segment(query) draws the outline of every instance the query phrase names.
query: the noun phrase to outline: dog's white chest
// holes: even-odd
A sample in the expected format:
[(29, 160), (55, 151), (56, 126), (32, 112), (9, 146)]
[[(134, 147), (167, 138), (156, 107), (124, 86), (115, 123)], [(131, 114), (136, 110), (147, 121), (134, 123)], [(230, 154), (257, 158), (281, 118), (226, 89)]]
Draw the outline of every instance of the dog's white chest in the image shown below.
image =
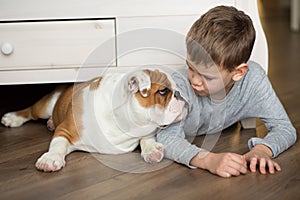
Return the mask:
[[(113, 99), (115, 97), (116, 93), (121, 94), (123, 88), (117, 88), (117, 82), (120, 81), (123, 75), (119, 74), (115, 74), (113, 75), (107, 75), (101, 82), (100, 87), (96, 90), (91, 91), (89, 88), (85, 88), (83, 92), (83, 111), (82, 120), (83, 126), (82, 133), (80, 136), (80, 140), (75, 144), (78, 149), (86, 151), (93, 152), (112, 154), (116, 154), (129, 152), (134, 150), (139, 143), (140, 138), (137, 136), (131, 134), (127, 134), (126, 131), (121, 128), (116, 120), (115, 116), (116, 112), (114, 112), (115, 107)], [(119, 97), (120, 99), (119, 103), (121, 104), (125, 102)]]

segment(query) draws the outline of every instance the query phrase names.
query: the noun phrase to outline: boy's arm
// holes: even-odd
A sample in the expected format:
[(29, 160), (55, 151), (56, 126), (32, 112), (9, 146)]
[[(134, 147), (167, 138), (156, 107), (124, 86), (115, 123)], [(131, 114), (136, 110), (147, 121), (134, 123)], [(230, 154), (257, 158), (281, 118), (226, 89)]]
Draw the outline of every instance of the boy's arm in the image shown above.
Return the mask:
[(207, 154), (206, 155), (207, 151), (192, 144), (186, 139), (184, 129), (184, 125), (188, 130), (189, 136), (196, 136), (196, 133), (199, 127), (199, 120), (206, 120), (199, 117), (202, 110), (195, 94), (186, 78), (187, 75), (183, 76), (178, 73), (174, 73), (173, 77), (178, 87), (181, 97), (186, 100), (189, 109), (189, 113), (186, 120), (177, 123), (169, 126), (168, 128), (158, 131), (157, 137), (157, 141), (163, 144), (165, 148), (165, 157), (175, 161), (186, 165), (191, 168), (199, 168), (206, 169), (213, 173), (223, 177), (229, 177), (232, 175), (238, 175), (241, 173), (246, 173), (246, 165), (245, 158), (241, 155), (230, 153), (217, 154), (211, 153)]
[(183, 128), (184, 123), (183, 122), (179, 122), (177, 123), (172, 125), (165, 129), (158, 131), (157, 137), (157, 141), (163, 144), (164, 146), (165, 152), (165, 157), (169, 159), (173, 160), (179, 163), (185, 164), (187, 166), (191, 168), (195, 168), (194, 166), (190, 165), (190, 160), (199, 153), (202, 149), (192, 144), (187, 140), (186, 141), (185, 136)]
[(271, 158), (274, 158), (294, 144), (296, 140), (296, 131), (289, 119), (282, 105), (276, 95), (272, 88), (270, 96), (265, 96), (265, 101), (261, 101), (258, 105), (260, 104), (258, 113), (260, 113), (260, 117), (263, 121), (269, 133), (263, 138), (256, 137), (252, 138), (248, 141), (249, 148), (252, 150), (245, 154), (246, 159), (249, 164), (250, 171), (255, 172), (258, 165), (260, 173), (266, 174), (266, 168), (272, 175), (276, 171), (281, 171), (281, 168), (277, 162), (272, 160)]
[(252, 115), (261, 118), (265, 125), (269, 133), (263, 138), (256, 137), (252, 138), (248, 141), (249, 148), (251, 149), (257, 145), (262, 144), (268, 147), (272, 152), (272, 158), (276, 157), (295, 143), (297, 137), (295, 128), (293, 126), (284, 108), (272, 87), (266, 75), (260, 82), (256, 91), (255, 98), (253, 101)]
[[(198, 147), (196, 145), (192, 145), (186, 138), (184, 130), (184, 124), (186, 123), (186, 119), (179, 122), (171, 125), (165, 129), (162, 129), (157, 132), (157, 141), (163, 144), (165, 151), (165, 157), (175, 161), (186, 165), (191, 168), (195, 168), (190, 165), (190, 160), (202, 150)], [(186, 101), (186, 105), (188, 109), (188, 114), (187, 119), (193, 117), (198, 118), (199, 114), (198, 107), (197, 98), (194, 92), (191, 87), (189, 82), (186, 77), (187, 77), (187, 69), (182, 69), (172, 74), (172, 78), (175, 80), (177, 87), (179, 93), (182, 99)], [(196, 132), (198, 128), (198, 124), (193, 120), (189, 120), (192, 121), (190, 125), (192, 129)]]
[(209, 152), (194, 145), (190, 144), (190, 142), (184, 138), (184, 133), (182, 128), (182, 124), (178, 123), (164, 130), (159, 131), (157, 136), (157, 140), (164, 145), (165, 149), (165, 157), (175, 161), (186, 165), (191, 168), (198, 168), (205, 169), (209, 171), (214, 174), (227, 178), (232, 176), (237, 176), (241, 174), (245, 174), (247, 171), (246, 161), (244, 156), (233, 153), (215, 153)]
[[(275, 170), (280, 171), (280, 166), (275, 162), (270, 159), (276, 157), (281, 153), (287, 149), (295, 143), (297, 137), (295, 128), (293, 126), (284, 108), (272, 87), (272, 86), (267, 76), (263, 70), (259, 67), (255, 69), (260, 69), (260, 71), (256, 71), (256, 75), (261, 78), (256, 78), (250, 79), (252, 87), (252, 95), (250, 95), (251, 105), (245, 110), (248, 110), (249, 117), (257, 117), (262, 119), (269, 133), (263, 138), (254, 137), (249, 140), (248, 143), (250, 150), (251, 151), (245, 154), (247, 160), (250, 164), (250, 170), (254, 172), (256, 171), (256, 165), (259, 165), (259, 169), (262, 174), (266, 174), (266, 169), (268, 166), (270, 174), (275, 172)], [(258, 64), (250, 62), (249, 65), (256, 65)]]

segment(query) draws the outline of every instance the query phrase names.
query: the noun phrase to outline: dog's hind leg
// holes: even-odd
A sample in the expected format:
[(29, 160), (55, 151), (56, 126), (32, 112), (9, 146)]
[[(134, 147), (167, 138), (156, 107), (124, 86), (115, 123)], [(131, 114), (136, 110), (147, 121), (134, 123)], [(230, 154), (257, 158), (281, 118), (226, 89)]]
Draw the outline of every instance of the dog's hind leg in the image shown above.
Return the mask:
[(47, 123), (47, 127), (49, 131), (53, 132), (55, 129), (54, 121), (53, 120), (52, 116), (48, 119)]
[(53, 138), (50, 144), (49, 151), (43, 154), (37, 161), (35, 166), (38, 169), (45, 172), (51, 172), (58, 171), (65, 166), (65, 156), (71, 152), (76, 149), (74, 143), (79, 140), (79, 136), (78, 129), (81, 129), (81, 126), (75, 122), (72, 106), (71, 108), (70, 104), (66, 112), (66, 117), (63, 122), (60, 123), (56, 128), (54, 133)]
[(13, 112), (6, 113), (2, 118), (1, 121), (2, 124), (8, 127), (18, 127), (22, 125), (26, 122), (30, 120), (36, 120), (40, 118), (43, 119), (47, 119), (51, 117), (55, 104), (61, 93), (65, 90), (67, 86), (61, 86), (59, 87), (58, 87), (52, 92), (42, 98), (33, 105), (25, 109)]

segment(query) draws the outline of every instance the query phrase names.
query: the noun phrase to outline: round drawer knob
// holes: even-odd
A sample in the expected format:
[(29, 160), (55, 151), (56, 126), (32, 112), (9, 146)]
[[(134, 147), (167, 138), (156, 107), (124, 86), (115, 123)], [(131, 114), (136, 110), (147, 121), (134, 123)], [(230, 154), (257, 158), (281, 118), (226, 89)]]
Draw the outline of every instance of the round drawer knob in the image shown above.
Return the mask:
[(13, 51), (13, 45), (9, 43), (3, 43), (1, 49), (3, 54), (6, 55), (10, 55)]

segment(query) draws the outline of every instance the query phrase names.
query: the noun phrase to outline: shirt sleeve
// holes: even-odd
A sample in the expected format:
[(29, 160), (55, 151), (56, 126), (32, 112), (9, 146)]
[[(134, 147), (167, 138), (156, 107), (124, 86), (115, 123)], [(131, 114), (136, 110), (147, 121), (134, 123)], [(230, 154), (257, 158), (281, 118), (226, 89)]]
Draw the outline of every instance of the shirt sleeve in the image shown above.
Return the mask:
[(267, 75), (263, 75), (262, 79), (259, 80), (256, 85), (254, 82), (255, 89), (252, 107), (251, 111), (253, 116), (261, 118), (265, 125), (269, 133), (263, 138), (254, 137), (249, 140), (248, 143), (249, 148), (252, 149), (255, 145), (259, 144), (263, 144), (267, 146), (272, 150), (273, 154), (272, 158), (276, 157), (295, 143), (297, 136), (296, 131), (291, 122), (284, 108), (271, 85)]
[[(188, 108), (188, 115), (185, 119), (181, 121), (171, 125), (165, 129), (159, 130), (157, 134), (157, 141), (164, 145), (165, 152), (165, 157), (174, 161), (185, 165), (191, 168), (196, 168), (190, 165), (190, 160), (202, 150), (195, 145), (191, 144), (191, 141), (187, 140), (186, 135), (184, 131), (184, 127), (186, 124), (187, 118), (191, 117), (191, 113), (198, 115), (197, 112), (197, 99), (194, 93), (190, 87), (188, 80), (187, 81), (186, 76), (183, 71), (182, 73), (175, 73), (172, 75), (176, 83), (178, 91), (181, 97), (186, 101), (186, 105)], [(190, 125), (191, 129), (195, 130), (194, 136), (196, 135), (197, 123), (192, 122)]]
[(191, 166), (189, 161), (201, 151), (201, 148), (197, 147), (197, 146), (192, 144), (185, 138), (185, 134), (183, 129), (183, 125), (182, 121), (177, 123), (172, 125), (166, 129), (162, 130), (159, 131), (157, 135), (157, 141), (163, 144), (165, 149), (165, 157), (172, 160), (185, 165), (191, 168), (196, 168), (192, 166)]

